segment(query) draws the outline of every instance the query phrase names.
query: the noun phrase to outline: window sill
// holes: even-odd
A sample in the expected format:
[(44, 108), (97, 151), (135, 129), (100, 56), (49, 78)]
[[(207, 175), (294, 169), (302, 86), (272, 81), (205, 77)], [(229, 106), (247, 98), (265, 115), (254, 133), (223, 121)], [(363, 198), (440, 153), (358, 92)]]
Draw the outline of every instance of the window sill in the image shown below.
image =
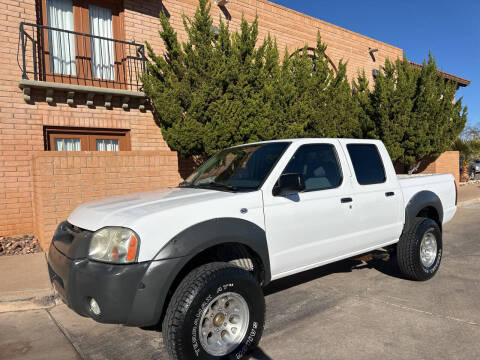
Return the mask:
[(97, 95), (104, 95), (104, 105), (107, 109), (112, 107), (112, 97), (117, 97), (121, 99), (121, 105), (124, 110), (128, 110), (130, 107), (130, 100), (135, 99), (139, 100), (139, 111), (145, 111), (145, 102), (146, 96), (144, 92), (119, 89), (89, 86), (62, 83), (38, 81), (34, 80), (21, 79), (19, 82), (19, 87), (23, 92), (23, 97), (26, 102), (31, 102), (31, 89), (45, 89), (45, 101), (50, 104), (53, 103), (53, 91), (66, 92), (67, 94), (67, 104), (71, 106), (75, 106), (74, 97), (76, 93), (82, 93), (87, 95), (86, 105), (90, 107), (94, 106), (93, 98)]

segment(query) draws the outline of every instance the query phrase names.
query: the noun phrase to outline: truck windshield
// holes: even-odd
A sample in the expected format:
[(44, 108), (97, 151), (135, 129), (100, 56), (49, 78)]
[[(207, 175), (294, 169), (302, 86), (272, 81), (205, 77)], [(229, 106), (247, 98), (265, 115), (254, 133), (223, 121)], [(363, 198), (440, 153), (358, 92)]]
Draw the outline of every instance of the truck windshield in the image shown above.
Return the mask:
[(183, 182), (178, 186), (183, 187), (188, 187), (209, 188), (217, 190), (232, 191), (248, 191), (257, 190), (261, 185), (283, 153), (290, 143), (287, 142), (274, 142), (261, 144), (240, 146), (224, 150), (216, 154), (208, 160)]

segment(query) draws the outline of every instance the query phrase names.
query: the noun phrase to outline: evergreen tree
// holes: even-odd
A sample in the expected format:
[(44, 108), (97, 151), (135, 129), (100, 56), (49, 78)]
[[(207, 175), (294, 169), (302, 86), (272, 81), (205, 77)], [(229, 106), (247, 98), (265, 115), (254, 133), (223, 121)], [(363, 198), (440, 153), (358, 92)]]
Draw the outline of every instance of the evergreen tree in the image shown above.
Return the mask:
[(466, 119), (466, 109), (462, 105), (462, 100), (455, 101), (456, 85), (450, 81), (446, 81), (443, 76), (437, 69), (434, 59), (429, 55), (428, 61), (424, 62), (421, 68), (410, 65), (405, 57), (394, 62), (386, 61), (385, 65), (375, 79), (374, 88), (370, 96), (370, 119), (368, 129), (363, 131), (363, 136), (381, 139), (385, 144), (390, 154), (392, 160), (405, 165), (409, 173), (416, 172), (422, 159), (428, 156), (437, 156), (450, 147), (464, 127)]
[(412, 115), (405, 133), (406, 144), (404, 155), (400, 161), (410, 167), (409, 171), (414, 172), (417, 168), (421, 159), (427, 156), (437, 156), (449, 149), (463, 129), (466, 122), (466, 109), (463, 108), (461, 99), (455, 102), (456, 85), (450, 81), (446, 81), (443, 76), (437, 69), (435, 61), (429, 53), (428, 61), (423, 61), (423, 65), (418, 75), (417, 85), (413, 102)]
[(165, 45), (165, 54), (158, 56), (147, 42), (148, 56), (147, 71), (142, 78), (144, 90), (154, 107), (156, 120), (168, 145), (182, 156), (210, 155), (223, 148), (242, 143), (272, 139), (310, 137), (361, 137), (382, 139), (393, 160), (405, 164), (413, 173), (423, 157), (440, 154), (449, 147), (463, 128), (466, 120), (466, 111), (461, 100), (454, 101), (456, 89), (454, 84), (444, 79), (431, 55), (421, 69), (410, 65), (405, 57), (392, 62), (388, 60), (375, 78), (372, 91), (364, 72), (350, 85), (347, 78), (347, 64), (340, 60), (337, 73), (331, 67), (325, 54), (326, 48), (318, 33), (316, 46), (310, 54), (307, 46), (291, 55), (286, 49), (281, 61), (276, 41), (269, 36), (257, 45), (258, 23), (257, 18), (250, 24), (243, 18), (238, 32), (230, 32), (228, 24), (220, 20), (217, 34), (213, 31), (209, 0), (199, 0), (199, 6), (192, 19), (183, 18), (188, 40), (181, 44), (166, 15), (161, 13), (159, 34)]
[(412, 107), (412, 101), (415, 91), (415, 86), (414, 82), (416, 69), (409, 65), (405, 57), (403, 61), (399, 60), (392, 62), (387, 59), (382, 70), (375, 78), (374, 89), (371, 95), (372, 119), (375, 124), (375, 138), (381, 139), (387, 148), (393, 161), (397, 161), (403, 157), (405, 148), (405, 142), (410, 140), (405, 138), (405, 130), (409, 123), (411, 117)]
[(346, 63), (339, 62), (337, 74), (333, 71), (325, 55), (326, 45), (322, 43), (320, 34), (317, 35), (317, 47), (309, 55), (307, 46), (290, 57), (286, 50), (277, 85), (278, 97), (281, 107), (285, 109), (277, 125), (278, 129), (276, 133), (283, 137), (357, 137), (361, 135), (358, 119), (355, 115), (355, 104), (352, 97), (351, 91), (346, 74)]
[[(264, 95), (267, 76), (276, 77), (273, 73), (278, 72), (278, 51), (271, 39), (267, 39), (259, 48), (255, 47), (258, 34), (258, 23), (256, 19), (250, 26), (242, 17), (240, 32), (231, 34), (226, 23), (220, 21), (217, 37), (213, 31), (208, 0), (200, 0), (198, 8), (192, 20), (184, 17), (184, 24), (189, 40), (181, 45), (165, 14), (160, 14), (161, 31), (159, 33), (165, 44), (165, 56), (157, 56), (151, 46), (147, 43), (148, 55), (151, 60), (147, 65), (147, 71), (143, 76), (144, 90), (153, 103), (157, 121), (161, 127), (164, 138), (170, 147), (186, 157), (193, 155), (210, 155), (223, 148), (236, 144), (274, 138), (273, 113), (268, 113), (266, 103), (270, 100)], [(271, 79), (269, 87), (273, 87)]]
[(372, 111), (373, 113), (371, 94), (369, 86), (369, 82), (366, 75), (364, 70), (358, 75), (357, 79), (352, 82), (353, 95), (353, 99), (356, 110), (356, 112), (360, 126), (361, 136), (363, 138), (377, 138), (375, 123), (372, 119)]

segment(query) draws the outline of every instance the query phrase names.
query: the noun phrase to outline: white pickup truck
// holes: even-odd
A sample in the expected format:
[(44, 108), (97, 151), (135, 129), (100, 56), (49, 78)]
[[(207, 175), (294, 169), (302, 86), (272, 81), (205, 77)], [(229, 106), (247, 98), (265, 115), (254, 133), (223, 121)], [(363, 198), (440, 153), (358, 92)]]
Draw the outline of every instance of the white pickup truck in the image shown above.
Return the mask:
[(119, 196), (80, 205), (55, 232), (48, 258), (51, 281), (64, 301), (76, 312), (100, 322), (142, 326), (162, 324), (164, 342), (172, 359), (200, 359), (241, 358), (259, 342), (264, 327), (265, 305), (262, 288), (271, 281), (312, 268), (381, 248), (388, 251), (405, 277), (414, 280), (427, 280), (437, 272), (442, 256), (442, 226), (454, 216), (456, 209), (456, 186), (453, 175), (397, 176), (386, 149), (381, 141), (344, 139), (296, 139), (256, 143), (229, 148), (213, 156), (177, 188)]

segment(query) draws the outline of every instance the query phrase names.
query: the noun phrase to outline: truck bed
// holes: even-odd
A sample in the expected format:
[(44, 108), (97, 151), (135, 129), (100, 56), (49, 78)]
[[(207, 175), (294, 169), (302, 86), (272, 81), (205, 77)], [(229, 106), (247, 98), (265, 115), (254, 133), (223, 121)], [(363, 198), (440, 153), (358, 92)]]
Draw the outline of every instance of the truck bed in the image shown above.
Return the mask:
[(443, 218), (443, 223), (448, 222), (454, 216), (456, 209), (456, 193), (454, 177), (450, 174), (417, 174), (413, 175), (397, 175), (403, 193), (405, 205), (409, 202), (414, 195), (421, 191), (431, 191), (439, 196), (442, 203), (444, 211)]

